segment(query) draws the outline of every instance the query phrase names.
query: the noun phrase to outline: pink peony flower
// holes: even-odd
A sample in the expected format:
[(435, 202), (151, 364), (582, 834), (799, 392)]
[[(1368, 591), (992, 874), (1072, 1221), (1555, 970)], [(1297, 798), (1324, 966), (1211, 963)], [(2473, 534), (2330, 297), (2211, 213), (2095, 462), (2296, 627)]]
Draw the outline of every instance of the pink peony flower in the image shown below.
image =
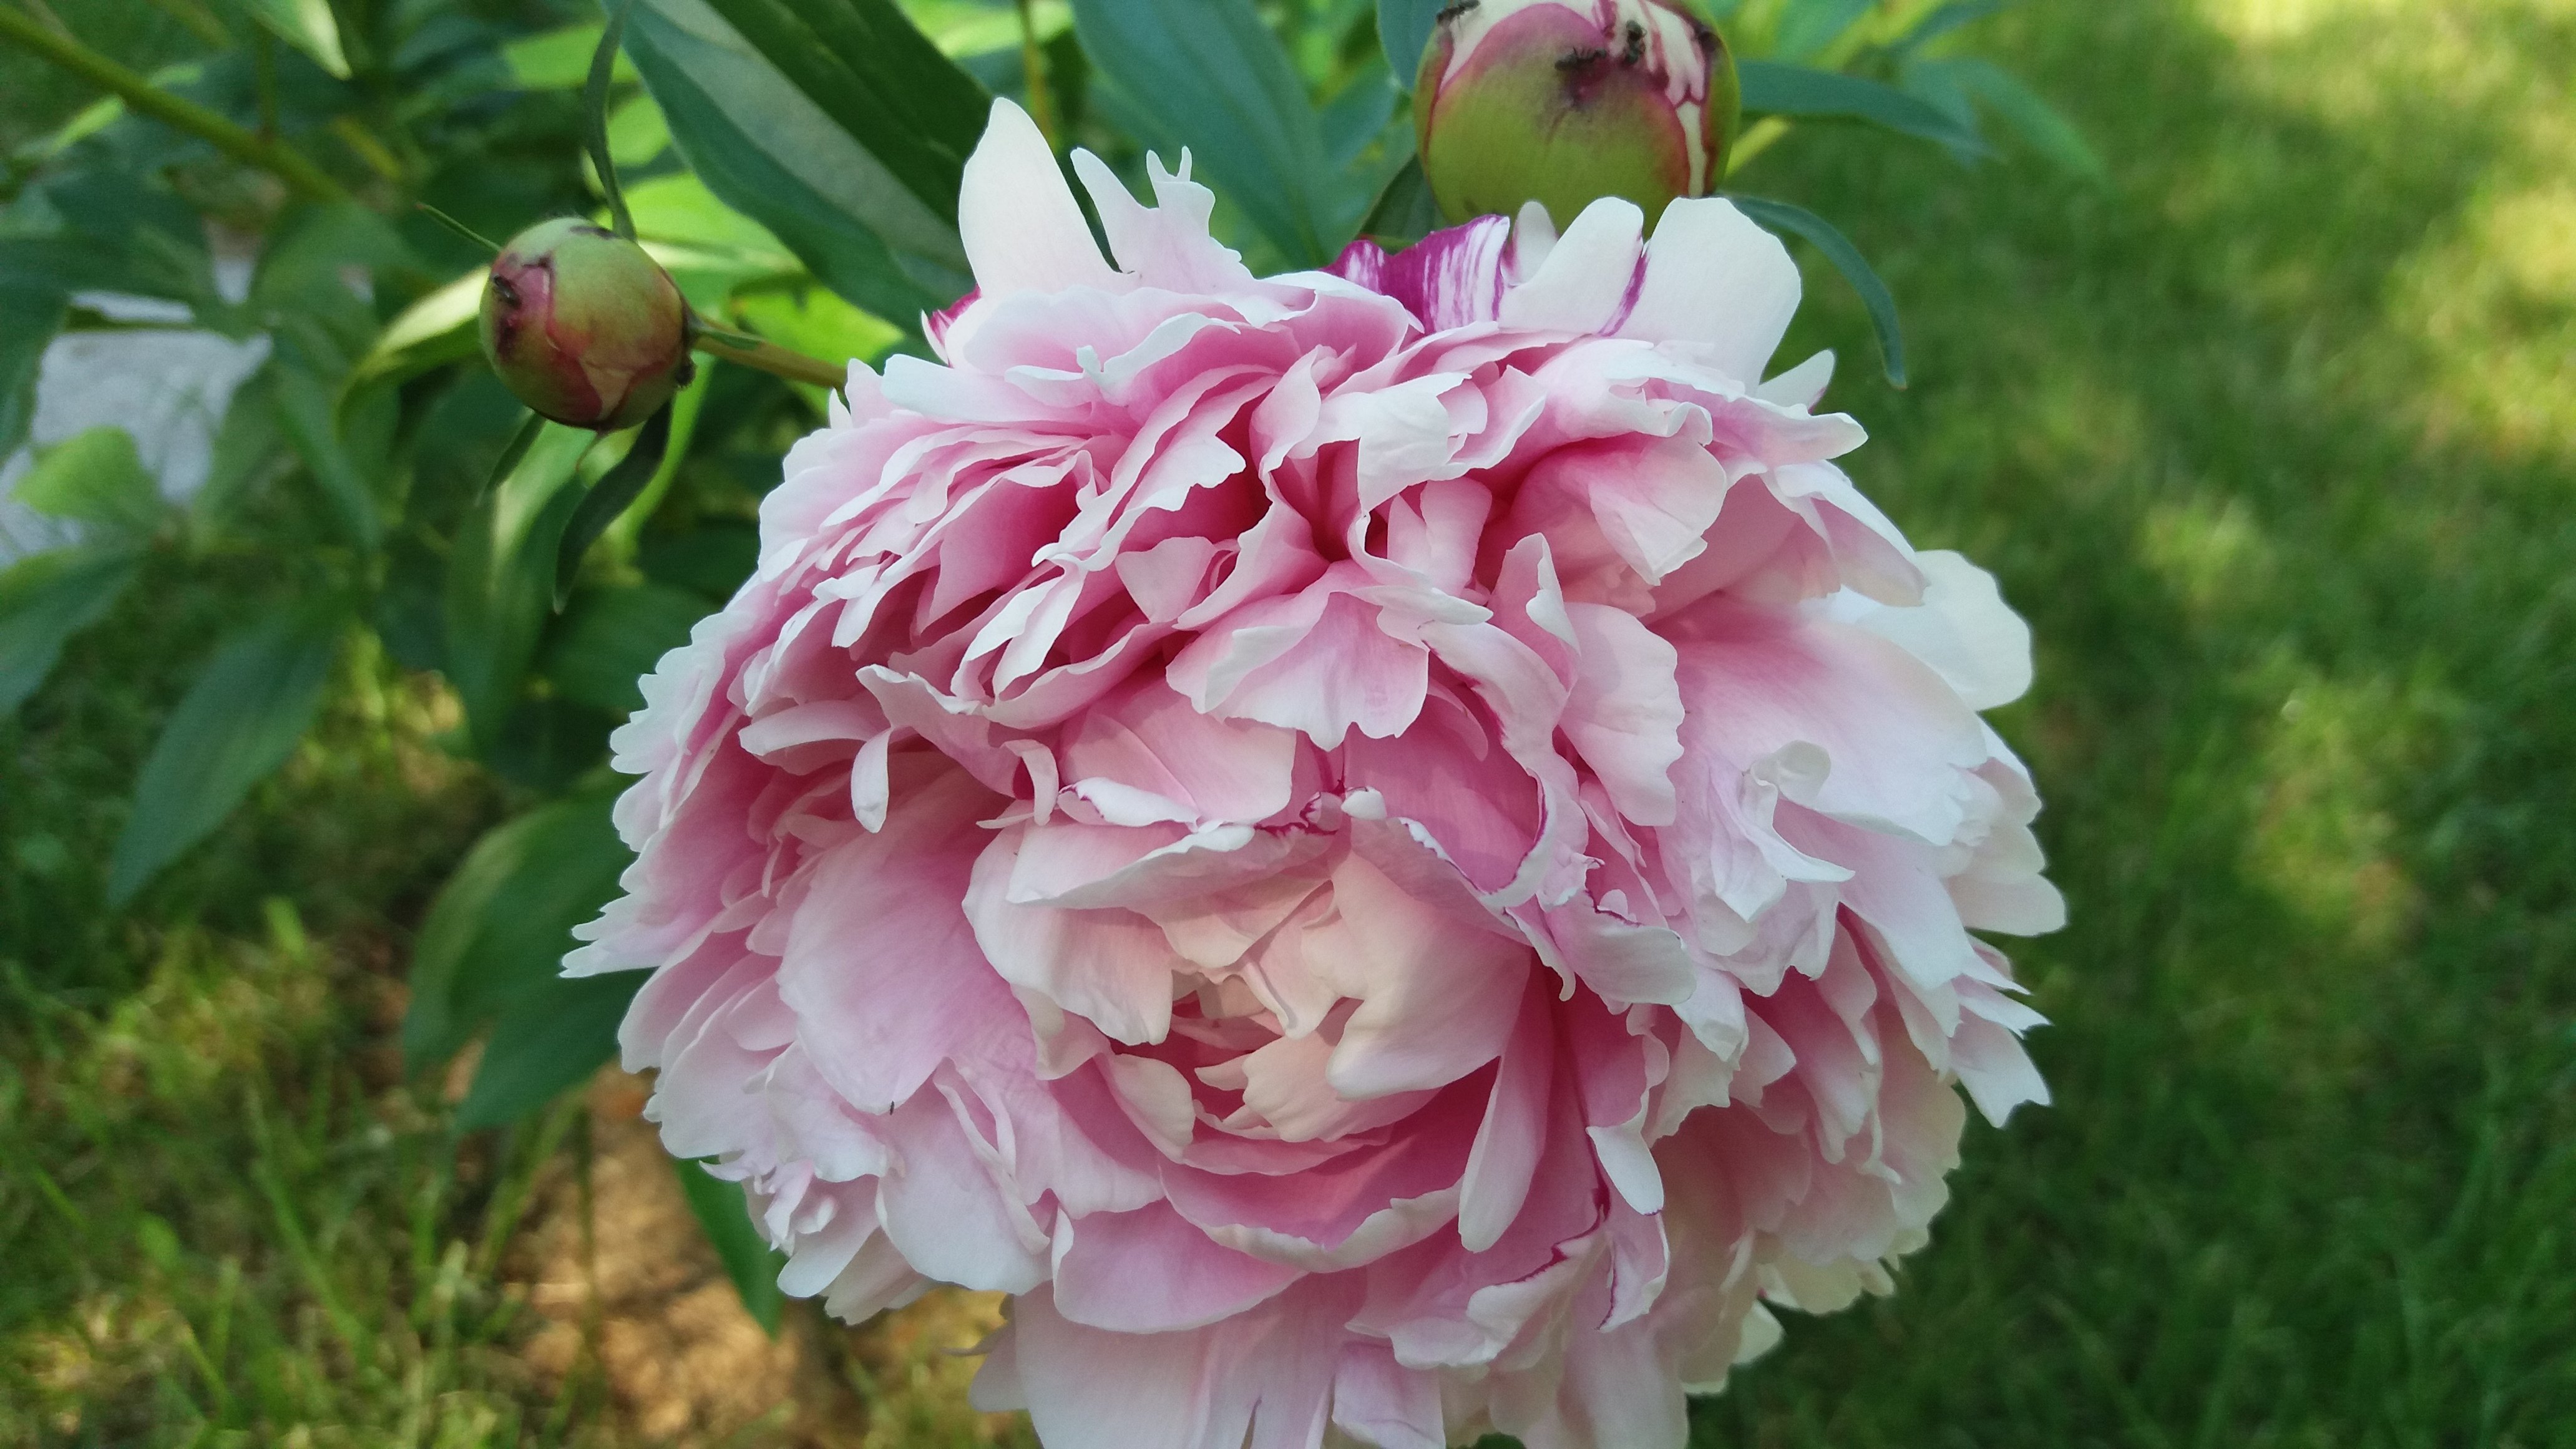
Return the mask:
[(1979, 930), (2043, 932), (2063, 916), (2028, 826), (2038, 804), (2022, 766), (1976, 714), (2025, 688), (2028, 636), (1986, 575), (1952, 553), (1917, 552), (1829, 461), (1863, 441), (1850, 418), (1813, 413), (1831, 358), (1761, 379), (1800, 293), (1784, 249), (1721, 199), (1674, 201), (1649, 241), (1634, 205), (1598, 201), (1555, 236), (1542, 215), (1474, 221), (1392, 257), (1359, 243), (1329, 272), (1256, 279), (1208, 235), (1211, 193), (1154, 165), (1155, 208), (1138, 204), (1093, 156), (1074, 157), (1116, 261), (1104, 258), (1036, 129), (1004, 102), (967, 170), (960, 218), (980, 290), (931, 326), (944, 360), (852, 368), (846, 404), (788, 455), (755, 578), (644, 683), (650, 705), (619, 733), (620, 827), (640, 856), (568, 970), (653, 969), (622, 1029), (627, 1066), (660, 1073), (650, 1112), (672, 1153), (714, 1160), (788, 1259), (781, 1286), (856, 1321), (942, 1282), (1018, 1295), (977, 1379), (979, 1403), (1028, 1409), (1052, 1449), (1453, 1444), (1497, 1428), (1536, 1446), (1680, 1446), (1685, 1399), (1779, 1336), (1765, 1303), (1818, 1311), (1891, 1287), (1887, 1263), (1925, 1242), (1965, 1120), (1955, 1081), (1993, 1118), (2046, 1095), (2016, 1037), (2036, 1020)]

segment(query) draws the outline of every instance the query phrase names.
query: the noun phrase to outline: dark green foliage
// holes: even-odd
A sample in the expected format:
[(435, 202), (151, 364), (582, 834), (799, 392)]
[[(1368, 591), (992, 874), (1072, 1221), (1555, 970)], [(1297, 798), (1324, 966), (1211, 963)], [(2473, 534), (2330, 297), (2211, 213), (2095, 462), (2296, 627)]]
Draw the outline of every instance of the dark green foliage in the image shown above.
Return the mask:
[(709, 1175), (703, 1164), (674, 1158), (673, 1164), (692, 1212), (714, 1247), (747, 1312), (773, 1336), (778, 1332), (785, 1300), (776, 1282), (786, 1260), (764, 1240), (746, 1212), (741, 1187)]
[(1902, 388), (1907, 384), (1903, 335), (1895, 303), (1888, 289), (1857, 248), (1838, 229), (1804, 208), (1775, 200), (1739, 195), (1731, 198), (1748, 217), (1776, 231), (1785, 232), (1810, 242), (1842, 275), (1866, 306), (1880, 351), (1884, 375), (1891, 387)]
[(1937, 142), (1965, 160), (1983, 156), (1988, 149), (1971, 125), (1900, 90), (1858, 76), (1769, 61), (1747, 60), (1739, 65), (1742, 105), (1746, 114), (1860, 120), (1896, 133)]
[(111, 902), (128, 900), (152, 875), (215, 828), (258, 782), (282, 765), (314, 720), (347, 621), (328, 605), (262, 620), (222, 643), (176, 708), (136, 781), (133, 809), (115, 849), (108, 887)]

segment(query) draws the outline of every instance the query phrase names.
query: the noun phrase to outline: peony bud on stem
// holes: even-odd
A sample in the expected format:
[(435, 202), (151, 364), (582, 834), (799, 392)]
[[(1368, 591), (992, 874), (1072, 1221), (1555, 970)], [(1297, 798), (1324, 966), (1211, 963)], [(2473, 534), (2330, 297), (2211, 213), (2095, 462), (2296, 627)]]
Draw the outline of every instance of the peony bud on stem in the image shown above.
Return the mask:
[(688, 307), (670, 276), (635, 243), (582, 220), (561, 217), (530, 228), (510, 240), (493, 261), (481, 308), (482, 349), (502, 379), (535, 413), (568, 425), (613, 431), (638, 424), (668, 400), (689, 374)]
[(1740, 112), (1732, 57), (1713, 28), (1672, 0), (1465, 0), (1442, 11), (1416, 82), (1416, 122), (1424, 175), (1441, 210), (1452, 223), (1487, 214), (1512, 214), (1534, 199), (1562, 222), (1603, 196), (1622, 196), (1644, 208), (1650, 225), (1672, 199), (1705, 195), (1722, 180)]
[(830, 387), (841, 387), (847, 382), (847, 367), (787, 349), (759, 338), (715, 328), (692, 313), (690, 339), (693, 348), (721, 359), (765, 371), (786, 379)]
[(670, 277), (639, 244), (584, 221), (568, 218), (539, 223), (502, 246), (492, 265), (480, 315), (483, 350), (502, 379), (535, 413), (558, 422), (605, 432), (634, 426), (662, 406), (693, 373), (692, 348), (783, 377), (830, 387), (846, 382), (845, 368), (709, 324), (691, 309)]

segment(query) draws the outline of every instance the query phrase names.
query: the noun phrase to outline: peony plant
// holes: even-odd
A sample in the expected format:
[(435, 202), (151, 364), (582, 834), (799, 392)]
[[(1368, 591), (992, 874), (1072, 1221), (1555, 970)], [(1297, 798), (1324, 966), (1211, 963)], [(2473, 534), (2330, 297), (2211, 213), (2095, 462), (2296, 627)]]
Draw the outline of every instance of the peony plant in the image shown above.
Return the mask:
[(1049, 1449), (1350, 1442), (1413, 1449), (1504, 1431), (1538, 1447), (1649, 1449), (1685, 1441), (1684, 1399), (1779, 1338), (1771, 1306), (1827, 1311), (1890, 1282), (1943, 1203), (1969, 1096), (1994, 1120), (2046, 1094), (2017, 1037), (2037, 1021), (1982, 931), (2044, 932), (2063, 916), (2029, 828), (2038, 803), (2023, 767), (1978, 716), (2028, 683), (2028, 634), (1987, 575), (1953, 553), (1916, 551), (1833, 463), (1864, 440), (1850, 417), (1816, 411), (1832, 357), (1769, 370), (1801, 286), (1782, 245), (1721, 198), (1592, 202), (1558, 233), (1541, 207), (1444, 230), (1393, 256), (1361, 240), (1325, 269), (1258, 277), (1208, 234), (1212, 192), (1156, 165), (1149, 207), (1087, 151), (1072, 157), (1110, 248), (1104, 256), (1038, 129), (1005, 100), (965, 170), (958, 215), (977, 290), (927, 322), (935, 357), (861, 366), (764, 505), (759, 572), (644, 683), (648, 706), (617, 734), (618, 827), (638, 858), (567, 972), (649, 971), (620, 1031), (669, 1150), (735, 1182), (784, 1263), (779, 1286), (856, 1322), (942, 1282), (1016, 1295), (976, 1383), (980, 1404), (1028, 1410)]
[[(0, 35), (112, 96), (34, 153), (3, 245), (22, 280), (0, 348), (0, 451), (28, 435), (39, 354), (103, 295), (270, 348), (223, 427), (226, 477), (182, 511), (113, 437), (52, 440), (20, 496), (72, 542), (0, 569), (0, 708), (14, 707), (158, 550), (265, 552), (274, 607), (213, 652), (143, 766), (108, 888), (132, 897), (295, 750), (348, 643), (442, 675), (463, 708), (451, 745), (510, 783), (521, 811), (474, 845), (420, 926), (403, 1045), (417, 1067), (484, 1042), (458, 1126), (525, 1119), (622, 1047), (747, 1307), (774, 1326), (782, 1288), (853, 1320), (942, 1282), (1012, 1292), (978, 1395), (1028, 1407), (1048, 1445), (1437, 1444), (1500, 1428), (1541, 1446), (1678, 1443), (1682, 1400), (1779, 1336), (1772, 1310), (1839, 1307), (1925, 1240), (1965, 1115), (2042, 1099), (2005, 960), (1971, 933), (2053, 926), (2026, 775), (1979, 716), (2027, 682), (2027, 637), (1987, 577), (1953, 554), (1915, 551), (1835, 466), (1862, 432), (1822, 404), (1831, 356), (1770, 373), (1800, 285), (1775, 231), (1811, 242), (1858, 286), (1901, 383), (1894, 301), (1831, 224), (1730, 179), (1797, 124), (1864, 121), (1975, 158), (1989, 112), (2080, 171), (2082, 141), (1951, 34), (1992, 6), (1811, 0), (1384, 0), (1367, 10), (1209, 0), (905, 12), (894, 0), (617, 0), (602, 25), (466, 24), (428, 0), (362, 16), (310, 5), (253, 38), (213, 24), (206, 104), (1, 6)], [(259, 239), (248, 294), (220, 290), (209, 235)], [(486, 185), (540, 138), (562, 153), (537, 187)], [(610, 144), (651, 170), (629, 207)], [(1058, 167), (1078, 172), (1107, 252)]]

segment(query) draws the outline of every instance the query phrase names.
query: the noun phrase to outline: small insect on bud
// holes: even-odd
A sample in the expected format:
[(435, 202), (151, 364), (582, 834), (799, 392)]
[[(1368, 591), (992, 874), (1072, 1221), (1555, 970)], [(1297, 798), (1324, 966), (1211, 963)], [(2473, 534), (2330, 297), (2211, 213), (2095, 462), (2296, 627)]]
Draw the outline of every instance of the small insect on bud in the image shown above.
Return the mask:
[(486, 356), (509, 389), (538, 414), (558, 422), (605, 432), (633, 426), (656, 411), (692, 374), (686, 305), (671, 277), (634, 242), (579, 219), (556, 219), (531, 227), (511, 240), (494, 261), (481, 305), (481, 341)]
[(1418, 77), (1414, 109), (1425, 175), (1441, 211), (1453, 223), (1486, 214), (1513, 214), (1527, 201), (1538, 200), (1561, 225), (1601, 196), (1621, 196), (1641, 206), (1650, 226), (1672, 199), (1703, 195), (1720, 182), (1740, 115), (1733, 59), (1712, 27), (1672, 0), (1465, 0), (1441, 12)]

